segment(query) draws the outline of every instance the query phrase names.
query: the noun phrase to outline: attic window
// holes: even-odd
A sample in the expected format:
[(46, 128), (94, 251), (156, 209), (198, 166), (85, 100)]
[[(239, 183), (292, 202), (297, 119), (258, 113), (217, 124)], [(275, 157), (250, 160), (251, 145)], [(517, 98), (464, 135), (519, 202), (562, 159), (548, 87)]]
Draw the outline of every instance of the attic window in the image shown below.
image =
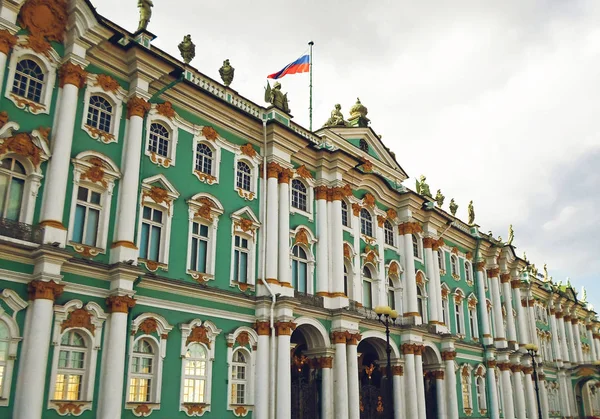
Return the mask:
[(360, 139), (359, 144), (359, 146), (360, 150), (366, 153), (370, 152), (369, 151), (369, 146), (367, 142), (364, 139)]

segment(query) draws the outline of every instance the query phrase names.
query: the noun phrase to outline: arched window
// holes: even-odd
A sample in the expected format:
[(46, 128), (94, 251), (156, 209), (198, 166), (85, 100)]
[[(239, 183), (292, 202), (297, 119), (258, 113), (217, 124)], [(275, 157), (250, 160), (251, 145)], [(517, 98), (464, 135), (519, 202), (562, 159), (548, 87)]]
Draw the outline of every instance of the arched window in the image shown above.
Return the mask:
[(251, 191), (251, 171), (250, 166), (246, 163), (238, 160), (237, 165), (236, 182), (236, 186), (246, 191)]
[(237, 349), (234, 353), (232, 359), (231, 394), (230, 404), (238, 404), (242, 405), (247, 403), (248, 383), (248, 371), (250, 356), (242, 349)]
[(291, 203), (293, 207), (298, 209), (302, 211), (307, 211), (307, 189), (303, 182), (297, 179), (293, 179), (291, 187), (292, 197), (292, 201)]
[(392, 246), (394, 246), (394, 233), (392, 225), (390, 221), (386, 220), (384, 223), (384, 232), (385, 244)]
[(458, 260), (456, 256), (452, 254), (451, 259), (451, 274), (456, 277), (456, 276), (460, 275), (458, 273)]
[(488, 410), (487, 409), (486, 391), (485, 384), (485, 378), (481, 376), (478, 376), (476, 380), (476, 390), (478, 405), (480, 412)]
[(63, 334), (60, 344), (57, 374), (56, 374), (53, 400), (82, 400), (82, 389), (86, 372), (86, 364), (88, 352), (88, 346), (85, 339), (81, 333), (75, 330), (71, 330)]
[(373, 232), (372, 217), (369, 211), (364, 208), (360, 210), (361, 229), (361, 233), (370, 237), (373, 237)]
[(186, 352), (184, 362), (183, 403), (205, 403), (207, 375), (207, 352), (204, 346), (199, 343), (191, 343)]
[(41, 67), (34, 61), (29, 59), (23, 59), (17, 63), (13, 84), (12, 93), (40, 104), (43, 88), (44, 78), (44, 74)]
[(360, 139), (359, 142), (359, 146), (360, 150), (366, 153), (370, 152), (369, 151), (369, 146), (365, 139)]
[(388, 302), (387, 302), (389, 307), (390, 307), (394, 310), (396, 309), (395, 298), (395, 288), (393, 282), (391, 278), (388, 278), (387, 296)]
[(8, 326), (4, 322), (0, 320), (0, 395), (4, 395), (4, 384), (5, 378), (7, 374), (9, 356), (9, 352), (10, 336)]
[(87, 118), (86, 124), (90, 126), (106, 133), (111, 133), (111, 128), (113, 116), (113, 106), (108, 100), (101, 96), (97, 95), (90, 96)]
[(341, 203), (342, 218), (342, 222), (343, 226), (348, 227), (350, 227), (349, 218), (348, 207), (348, 203), (347, 205), (346, 201), (342, 200)]
[(292, 285), (297, 292), (307, 293), (308, 271), (308, 258), (306, 252), (301, 246), (297, 245), (293, 247), (292, 258)]
[(5, 158), (0, 163), (0, 218), (19, 221), (23, 201), (23, 197), (25, 186), (26, 172), (25, 168), (20, 162), (13, 158)]
[(363, 293), (363, 306), (367, 308), (372, 308), (372, 272), (366, 265), (363, 269), (362, 285)]
[(471, 264), (467, 261), (465, 261), (464, 264), (465, 274), (465, 278), (468, 282), (472, 281)]
[(420, 251), (419, 242), (419, 238), (414, 234), (412, 234), (413, 255), (416, 258), (421, 258)]
[(449, 327), (450, 323), (449, 322), (448, 303), (448, 297), (446, 296), (447, 297), (442, 297), (442, 321), (445, 325)]
[(131, 402), (149, 402), (154, 400), (153, 393), (155, 384), (156, 364), (156, 353), (155, 346), (151, 340), (146, 338), (140, 338), (134, 342), (133, 353), (131, 359), (131, 366), (129, 388), (129, 395), (128, 400)]
[[(212, 174), (213, 158), (213, 151), (206, 144), (200, 143), (196, 147), (196, 153), (195, 170), (203, 173), (211, 175)], [(238, 165), (239, 168), (239, 162)]]
[(169, 131), (164, 125), (155, 122), (156, 123), (151, 123), (150, 127), (148, 149), (149, 152), (154, 153), (167, 159), (169, 155), (169, 151), (170, 135)]

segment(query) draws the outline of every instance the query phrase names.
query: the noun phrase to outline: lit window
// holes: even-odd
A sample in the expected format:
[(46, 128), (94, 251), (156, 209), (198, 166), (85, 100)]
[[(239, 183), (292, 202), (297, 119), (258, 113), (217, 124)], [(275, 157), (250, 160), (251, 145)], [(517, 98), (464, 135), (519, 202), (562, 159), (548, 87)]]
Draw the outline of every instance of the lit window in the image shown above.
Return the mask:
[(238, 162), (237, 165), (236, 182), (236, 186), (246, 191), (251, 191), (251, 170), (248, 164), (244, 162)]
[(148, 339), (141, 338), (136, 341), (133, 348), (133, 354), (131, 358), (131, 367), (129, 389), (129, 396), (128, 400), (131, 402), (148, 402), (152, 401), (152, 394), (155, 376), (155, 367), (156, 360), (154, 344)]
[(243, 350), (239, 349), (234, 352), (232, 361), (231, 392), (231, 404), (246, 404), (248, 383), (248, 373), (249, 357)]
[(57, 374), (55, 380), (55, 384), (53, 400), (81, 400), (81, 393), (86, 371), (85, 364), (87, 353), (86, 343), (84, 338), (79, 332), (71, 330), (63, 335), (60, 344)]
[(386, 220), (384, 223), (384, 230), (385, 244), (392, 246), (394, 246), (394, 233), (392, 225), (390, 221)]
[(206, 273), (207, 262), (209, 226), (196, 222), (192, 222), (191, 249), (190, 269), (197, 272)]
[(17, 62), (13, 85), (12, 93), (41, 104), (41, 97), (43, 89), (44, 78), (44, 74), (40, 66), (35, 61), (27, 59)]
[(200, 143), (196, 147), (196, 153), (195, 170), (202, 173), (210, 175), (212, 174), (213, 158), (213, 151), (206, 144)]
[(413, 252), (413, 256), (416, 258), (420, 258), (420, 253), (419, 240), (417, 236), (413, 234), (412, 237)]
[(0, 218), (18, 221), (20, 217), (25, 186), (26, 171), (23, 165), (15, 159), (11, 158), (7, 158), (0, 161)]
[(303, 248), (298, 245), (293, 247), (292, 258), (292, 285), (296, 291), (303, 293), (307, 293), (308, 271), (308, 260), (306, 252)]
[(97, 240), (100, 217), (102, 209), (101, 200), (102, 194), (87, 187), (79, 186), (77, 193), (77, 200), (75, 210), (75, 217), (72, 236), (72, 241), (78, 243), (90, 246), (97, 246)]
[(101, 96), (95, 95), (90, 97), (87, 118), (87, 125), (107, 133), (111, 133), (111, 127), (113, 115), (113, 106), (108, 100)]
[(458, 260), (456, 256), (452, 255), (451, 258), (451, 274), (454, 276), (458, 276)]
[(248, 283), (248, 264), (249, 252), (248, 239), (238, 235), (235, 235), (234, 240), (234, 259), (233, 268), (234, 270), (233, 281), (241, 283)]
[(162, 210), (157, 209), (143, 205), (142, 218), (140, 247), (140, 252), (139, 257), (146, 260), (159, 261), (161, 246), (161, 237), (164, 226), (163, 222), (164, 214)]
[(349, 227), (350, 225), (349, 221), (348, 204), (343, 200), (341, 201), (342, 221), (342, 225), (346, 227)]
[(369, 151), (369, 146), (367, 142), (363, 139), (360, 139), (359, 143), (359, 147), (361, 151), (368, 153)]
[(392, 308), (394, 310), (396, 309), (395, 298), (395, 288), (392, 279), (388, 278), (388, 285), (387, 292), (388, 306)]
[(169, 132), (165, 126), (159, 123), (152, 123), (150, 126), (148, 149), (149, 152), (154, 153), (160, 156), (167, 158), (169, 154), (169, 144), (170, 136)]
[(302, 211), (307, 211), (307, 188), (300, 180), (294, 179), (292, 181), (292, 203), (291, 201), (292, 207), (296, 208)]
[(372, 308), (372, 274), (369, 268), (365, 266), (363, 269), (362, 287), (363, 289), (363, 306), (367, 308)]
[(361, 228), (361, 234), (363, 234), (370, 237), (373, 237), (373, 230), (372, 219), (371, 215), (368, 210), (367, 210), (363, 208), (360, 212)]
[(205, 403), (207, 372), (207, 352), (204, 346), (199, 343), (193, 343), (188, 346), (184, 360), (184, 370), (183, 403)]

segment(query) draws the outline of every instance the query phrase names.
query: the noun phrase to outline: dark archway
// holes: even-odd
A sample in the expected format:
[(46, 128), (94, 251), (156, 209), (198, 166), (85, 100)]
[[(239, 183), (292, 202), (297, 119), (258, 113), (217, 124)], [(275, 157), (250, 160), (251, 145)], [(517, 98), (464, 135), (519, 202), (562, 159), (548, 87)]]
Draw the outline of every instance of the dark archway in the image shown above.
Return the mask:
[(442, 370), (441, 358), (431, 346), (425, 346), (423, 352), (422, 356), (424, 376), (423, 375), (425, 399), (426, 413), (426, 419), (438, 419), (439, 415), (439, 409), (437, 401), (437, 393), (439, 390), (437, 387), (436, 377)]
[(314, 359), (309, 358), (306, 353), (314, 346), (315, 327), (308, 324), (302, 324), (292, 333), (291, 340), (291, 419), (320, 419), (321, 415), (321, 386), (322, 380), (321, 371)]
[(385, 374), (386, 357), (382, 355), (385, 353), (385, 342), (378, 338), (372, 337), (362, 340), (358, 346), (357, 350), (359, 354), (358, 365), (359, 369), (358, 373), (359, 375), (360, 419), (378, 419), (387, 417), (386, 413), (392, 409), (391, 397), (387, 396), (389, 387)]

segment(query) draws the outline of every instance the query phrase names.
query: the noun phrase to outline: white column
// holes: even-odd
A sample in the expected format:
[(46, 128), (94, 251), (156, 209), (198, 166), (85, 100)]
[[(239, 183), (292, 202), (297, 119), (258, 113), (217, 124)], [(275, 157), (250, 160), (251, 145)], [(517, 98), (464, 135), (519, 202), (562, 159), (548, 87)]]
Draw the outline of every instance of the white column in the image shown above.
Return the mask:
[(591, 358), (592, 363), (598, 360), (594, 338), (593, 339), (592, 326), (590, 325), (586, 325), (586, 333), (590, 348)]
[(516, 331), (513, 314), (512, 296), (510, 282), (510, 274), (506, 273), (500, 275), (500, 280), (504, 298), (504, 306), (506, 313), (507, 324), (506, 329), (506, 335), (509, 344), (513, 344), (517, 343)]
[(419, 419), (426, 419), (426, 406), (425, 401), (424, 380), (423, 367), (422, 354), (425, 346), (418, 345), (415, 350), (414, 360), (415, 364), (415, 374), (416, 390), (418, 401), (418, 407)]
[(596, 353), (598, 358), (595, 360), (600, 360), (600, 338), (597, 337), (600, 336), (596, 333), (593, 333), (594, 338), (593, 342), (596, 348)]
[(97, 419), (112, 419), (121, 417), (122, 407), (122, 400), (125, 376), (126, 345), (128, 333), (128, 312), (135, 304), (135, 300), (128, 296), (124, 295), (113, 295), (107, 299), (107, 304), (110, 312), (111, 312), (105, 334), (104, 341), (103, 365), (100, 380), (100, 386)]
[(329, 234), (328, 223), (327, 186), (319, 186), (315, 188), (316, 206), (316, 225), (318, 242), (316, 247), (317, 249), (316, 272), (317, 276), (316, 295), (323, 296), (328, 296), (329, 290)]
[(34, 418), (41, 418), (45, 393), (45, 385), (47, 374), (48, 357), (53, 317), (53, 305), (55, 298), (61, 294), (64, 286), (52, 281), (33, 280), (28, 284), (30, 295), (30, 305), (27, 311), (28, 320), (26, 319), (27, 328), (22, 345), (22, 352), (17, 379), (17, 390), (15, 394), (15, 401), (13, 417), (17, 419)]
[(558, 371), (559, 387), (559, 391), (560, 401), (563, 417), (567, 417), (571, 416), (571, 411), (569, 399), (568, 394), (568, 389), (564, 371)]
[(254, 419), (269, 419), (269, 385), (270, 333), (270, 325), (268, 321), (257, 321), (256, 328), (258, 334), (256, 368), (255, 381), (256, 385), (255, 398), (255, 403), (253, 415)]
[(279, 248), (278, 239), (278, 221), (279, 217), (278, 192), (278, 177), (282, 167), (272, 161), (267, 168), (267, 197), (266, 236), (266, 251), (268, 256), (265, 271), (266, 278), (263, 278), (263, 281), (278, 283), (277, 277), (278, 271), (278, 252)]
[(574, 390), (574, 389), (570, 375), (568, 374), (569, 373), (565, 374), (565, 379), (567, 394), (569, 402), (569, 408), (572, 416), (576, 415), (578, 411), (577, 406), (575, 401)]
[(438, 412), (438, 416), (437, 419), (447, 419), (448, 417), (446, 402), (447, 399), (446, 394), (445, 384), (444, 377), (444, 370), (433, 371), (433, 376), (435, 380), (436, 390), (436, 400)]
[(347, 354), (347, 365), (348, 387), (348, 411), (349, 413), (348, 418), (353, 419), (360, 419), (359, 387), (358, 362), (357, 346), (360, 335), (357, 333), (347, 335), (347, 342), (346, 346)]
[(485, 262), (480, 262), (476, 263), (477, 270), (476, 274), (477, 286), (477, 295), (479, 310), (479, 323), (483, 332), (483, 343), (487, 345), (488, 344), (492, 344), (493, 340), (491, 335), (489, 319), (487, 308), (487, 303), (485, 291), (484, 272)]
[[(373, 307), (379, 305), (388, 306), (387, 295), (388, 282), (387, 280), (385, 266), (385, 259), (384, 254), (382, 251), (380, 257), (376, 259), (377, 271), (377, 285), (378, 283), (376, 301), (374, 301)], [(385, 249), (385, 243), (383, 225), (383, 220), (380, 226), (380, 216), (377, 216), (377, 226), (375, 229), (375, 234), (376, 242), (380, 250), (381, 249)]]
[(562, 350), (559, 342), (559, 338), (560, 332), (557, 326), (555, 315), (555, 309), (551, 308), (549, 317), (551, 330), (553, 355), (555, 361), (562, 361)]
[(62, 98), (57, 112), (56, 125), (53, 130), (53, 134), (51, 142), (52, 154), (46, 172), (41, 214), (41, 224), (44, 228), (44, 243), (59, 243), (61, 248), (66, 245), (67, 231), (63, 224), (63, 215), (68, 179), (70, 168), (71, 151), (75, 125), (79, 89), (83, 87), (86, 81), (86, 74), (82, 67), (69, 61), (62, 65), (60, 72), (60, 85), (62, 89)]
[(526, 404), (524, 394), (524, 389), (521, 368), (521, 366), (517, 364), (518, 365), (512, 365), (511, 368), (513, 375), (513, 393), (515, 397), (516, 411), (516, 415), (517, 419), (526, 419)]
[[(488, 269), (488, 272), (493, 313), (494, 315), (494, 331), (495, 335), (494, 339), (497, 347), (506, 347), (506, 342), (505, 344), (506, 337), (503, 320), (502, 309), (499, 287), (499, 268)], [(507, 317), (509, 317), (510, 312), (507, 312)]]
[(135, 242), (136, 215), (138, 211), (138, 201), (140, 178), (140, 157), (143, 144), (142, 138), (144, 117), (150, 106), (143, 98), (132, 96), (128, 101), (126, 133), (123, 148), (122, 179), (119, 183), (119, 190), (117, 208), (117, 215), (115, 222), (114, 240), (110, 254), (110, 263), (125, 262), (131, 260), (137, 262), (138, 252)]
[(524, 367), (523, 370), (524, 374), (523, 375), (526, 400), (528, 415), (529, 418), (538, 418), (537, 399), (534, 390), (532, 378), (533, 367)]
[(403, 377), (403, 366), (398, 365), (392, 366), (393, 376), (393, 392), (394, 414), (394, 419), (402, 419), (404, 416), (404, 402), (401, 396), (404, 394)]
[(442, 353), (445, 366), (445, 378), (447, 401), (447, 415), (448, 419), (459, 419), (458, 410), (457, 390), (456, 381), (455, 362), (456, 352), (449, 352), (447, 351)]
[(567, 344), (567, 340), (564, 323), (563, 318), (563, 313), (558, 312), (554, 315), (556, 316), (556, 321), (558, 325), (558, 329), (560, 334), (561, 342), (562, 358), (563, 362), (570, 362), (571, 358), (570, 358)]
[(429, 294), (428, 292), (429, 300), (429, 323), (438, 324), (442, 321), (439, 317), (439, 309), (441, 296), (440, 292), (439, 281), (436, 281), (436, 276), (435, 267), (437, 262), (432, 249), (433, 243), (433, 238), (424, 238), (423, 243), (424, 253), (426, 265), (426, 273), (429, 280)]
[(335, 419), (348, 419), (348, 380), (347, 365), (346, 342), (346, 336), (345, 331), (337, 331), (333, 333), (333, 341), (335, 349), (334, 370), (334, 383)]
[(404, 367), (405, 387), (404, 385), (405, 393), (406, 417), (415, 419), (419, 418), (418, 396), (416, 387), (415, 366), (415, 357), (414, 353), (415, 349), (415, 345), (411, 344), (403, 344), (402, 349), (404, 356)]
[(511, 282), (511, 286), (513, 290), (514, 304), (514, 308), (517, 315), (519, 337), (519, 344), (523, 346), (529, 343), (528, 323), (526, 321), (525, 315), (522, 304), (520, 285), (521, 280), (517, 279), (513, 279)]
[(515, 419), (514, 413), (513, 390), (510, 377), (511, 376), (510, 363), (499, 363), (500, 375), (500, 381), (502, 389), (503, 401), (503, 415), (504, 419)]
[[(414, 319), (414, 324), (421, 324), (422, 320), (418, 312), (416, 277), (414, 267), (414, 259), (412, 239), (413, 232), (421, 226), (416, 223), (404, 223), (399, 226), (399, 233), (404, 235), (404, 257), (405, 255), (404, 266), (405, 271), (404, 274), (404, 294), (405, 298), (404, 311), (404, 317)], [(408, 366), (404, 365), (407, 371), (405, 373), (408, 379)], [(407, 384), (407, 391), (409, 391)]]
[(320, 359), (321, 365), (321, 375), (322, 379), (321, 384), (321, 419), (332, 419), (334, 416), (334, 409), (332, 373), (333, 357), (324, 357)]
[[(289, 220), (290, 216), (289, 207), (289, 183), (291, 172), (287, 169), (282, 169), (279, 178), (279, 211), (278, 215), (279, 220), (278, 227), (279, 244), (278, 263), (278, 280), (281, 285), (292, 289), (291, 280), (290, 249), (290, 224)], [(312, 206), (312, 203), (307, 204)]]
[(499, 406), (497, 386), (495, 371), (495, 362), (492, 362), (492, 364), (488, 364), (486, 375), (488, 392), (489, 396), (488, 408), (488, 412), (490, 419), (499, 419)]
[(540, 347), (537, 331), (537, 327), (535, 317), (534, 302), (533, 298), (528, 301), (528, 313), (527, 318), (530, 329), (530, 338), (532, 343), (539, 347)]
[(439, 264), (438, 264), (440, 241), (444, 240), (439, 240), (434, 243), (432, 250), (434, 275), (433, 279), (436, 283), (436, 289), (438, 292), (437, 317), (440, 324), (443, 322), (444, 317), (442, 305), (441, 286), (441, 282)]
[(573, 335), (573, 329), (571, 325), (571, 321), (570, 316), (564, 316), (563, 319), (564, 328), (566, 335), (566, 339), (568, 346), (569, 358), (572, 363), (578, 363), (576, 348), (575, 350), (575, 339)]
[(584, 360), (582, 348), (582, 344), (580, 334), (579, 323), (577, 318), (573, 318), (571, 321), (572, 325), (572, 331), (575, 343), (575, 347), (576, 351), (577, 359), (579, 363), (584, 363)]
[[(331, 259), (333, 283), (333, 296), (344, 296), (344, 285), (343, 281), (344, 275), (343, 234), (341, 210), (342, 188), (337, 187), (332, 190), (331, 215), (329, 222), (329, 227), (331, 230)], [(348, 288), (353, 284), (349, 283)], [(350, 208), (348, 213), (351, 213)], [(355, 295), (355, 300), (358, 300)]]
[(292, 322), (284, 321), (276, 322), (277, 346), (277, 379), (276, 384), (277, 388), (276, 395), (276, 415), (277, 419), (287, 419), (291, 418), (291, 378), (290, 341), (292, 330), (296, 325)]
[(547, 389), (545, 383), (545, 378), (543, 374), (538, 374), (539, 388), (540, 395), (541, 401), (542, 412), (543, 418), (549, 418), (549, 405), (548, 400)]

